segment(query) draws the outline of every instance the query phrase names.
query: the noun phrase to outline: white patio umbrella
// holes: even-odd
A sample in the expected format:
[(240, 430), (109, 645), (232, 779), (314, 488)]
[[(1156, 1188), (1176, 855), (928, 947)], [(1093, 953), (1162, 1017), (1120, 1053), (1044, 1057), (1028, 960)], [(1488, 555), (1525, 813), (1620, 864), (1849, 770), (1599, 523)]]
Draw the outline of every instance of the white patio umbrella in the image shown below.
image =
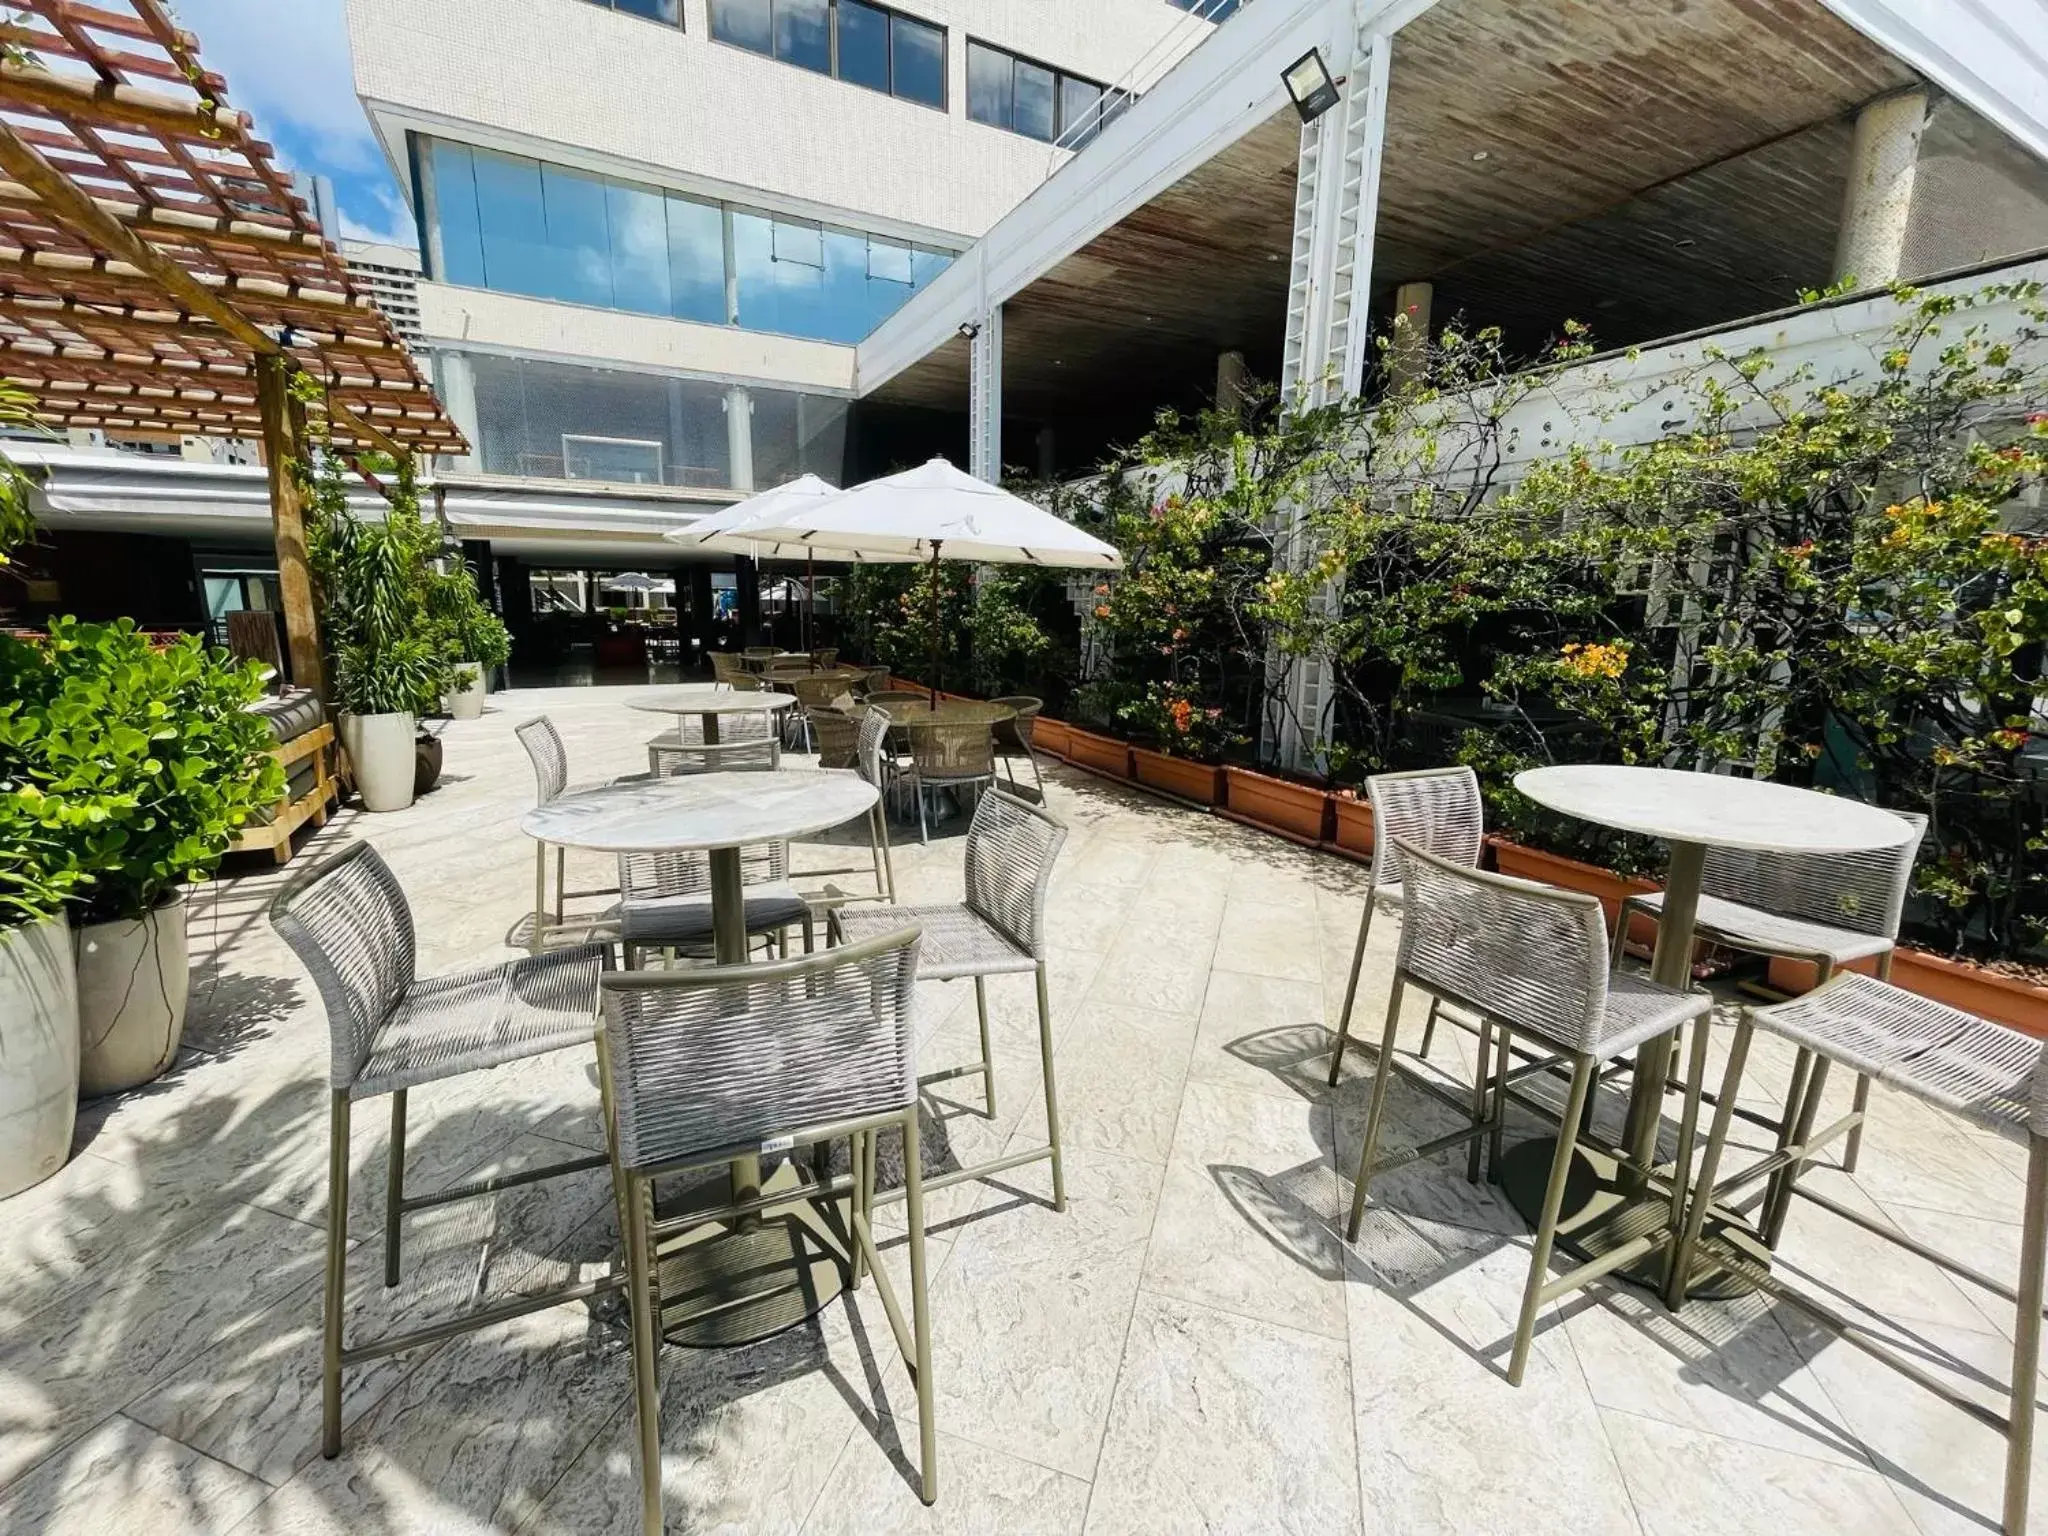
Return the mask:
[(916, 468), (865, 483), (832, 497), (793, 498), (772, 509), (773, 523), (763, 519), (752, 526), (780, 543), (864, 558), (929, 560), (932, 565), (932, 697), (936, 704), (939, 673), (939, 596), (935, 569), (941, 557), (978, 564), (1031, 564), (1064, 568), (1120, 569), (1124, 561), (1115, 548), (1037, 506), (963, 472), (941, 457)]

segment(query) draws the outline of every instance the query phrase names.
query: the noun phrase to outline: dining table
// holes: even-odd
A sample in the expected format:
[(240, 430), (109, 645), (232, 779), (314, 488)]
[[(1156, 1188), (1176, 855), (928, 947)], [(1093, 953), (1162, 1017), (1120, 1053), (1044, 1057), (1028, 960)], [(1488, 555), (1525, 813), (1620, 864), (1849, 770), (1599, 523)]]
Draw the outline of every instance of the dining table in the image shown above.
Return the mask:
[[(870, 814), (879, 792), (855, 773), (787, 769), (769, 773), (744, 771), (622, 781), (560, 796), (526, 813), (520, 829), (540, 842), (610, 854), (704, 852), (708, 858), (715, 958), (719, 965), (744, 965), (749, 959), (741, 854), (742, 847), (818, 834)], [(811, 1196), (812, 1180), (787, 1158), (764, 1180), (760, 1153), (735, 1157), (729, 1166), (732, 1201), (787, 1194), (788, 1198), (736, 1223), (706, 1222), (664, 1252), (661, 1269), (665, 1337), (678, 1344), (727, 1348), (768, 1337), (817, 1312), (842, 1290), (852, 1259), (844, 1213)]]
[[(1864, 803), (1799, 787), (1712, 773), (1638, 766), (1585, 764), (1539, 767), (1517, 774), (1513, 786), (1527, 798), (1559, 815), (1664, 841), (1668, 850), (1662, 907), (1650, 975), (1661, 986), (1690, 989), (1696, 921), (1707, 851), (1711, 847), (1791, 854), (1838, 854), (1896, 848), (1913, 836), (1913, 827), (1894, 814)], [(1669, 1225), (1670, 1194), (1655, 1191), (1645, 1170), (1654, 1165), (1671, 1062), (1672, 1038), (1665, 1035), (1637, 1050), (1621, 1144), (1626, 1160), (1578, 1147), (1559, 1225), (1558, 1244), (1582, 1259), (1594, 1260)], [(1540, 1213), (1556, 1146), (1555, 1136), (1520, 1143), (1503, 1158), (1502, 1191), (1533, 1227)], [(1702, 1256), (1692, 1294), (1712, 1298), (1744, 1294), (1755, 1284)], [(1760, 1237), (1733, 1212), (1716, 1211), (1714, 1228), (1755, 1264), (1767, 1267), (1770, 1256)], [(1665, 1249), (1653, 1244), (1645, 1255), (1616, 1273), (1661, 1288)]]

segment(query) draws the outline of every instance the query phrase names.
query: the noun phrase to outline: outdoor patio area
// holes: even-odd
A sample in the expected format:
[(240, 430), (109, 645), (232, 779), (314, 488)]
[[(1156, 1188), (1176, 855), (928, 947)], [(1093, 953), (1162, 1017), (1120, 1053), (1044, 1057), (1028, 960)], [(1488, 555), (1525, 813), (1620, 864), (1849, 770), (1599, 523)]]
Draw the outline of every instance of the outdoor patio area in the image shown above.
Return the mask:
[[(872, 1283), (791, 1332), (746, 1348), (662, 1353), (664, 1477), (670, 1531), (1251, 1532), (1979, 1532), (1997, 1529), (2004, 1438), (1779, 1304), (1694, 1301), (1675, 1317), (1649, 1292), (1604, 1280), (1546, 1310), (1523, 1387), (1503, 1375), (1528, 1261), (1528, 1224), (1453, 1151), (1379, 1178), (1358, 1245), (1341, 1237), (1372, 1077), (1372, 1050), (1353, 1050), (1338, 1089), (1323, 1082), (1365, 885), (1363, 867), (1048, 763), (1048, 804), (1071, 829), (1051, 884), (1051, 991), (1069, 1209), (1055, 1214), (1043, 1162), (927, 1199), (940, 1498), (927, 1510), (916, 1494), (916, 1402)], [(630, 1532), (640, 1520), (627, 1340), (620, 1306), (572, 1304), (349, 1371), (340, 1459), (318, 1455), (329, 1032), (312, 984), (265, 915), (281, 882), (352, 839), (369, 838), (402, 880), (418, 921), (421, 973), (516, 952), (533, 917), (532, 772), (512, 727), (544, 711), (560, 726), (578, 784), (644, 769), (649, 717), (625, 708), (631, 689), (587, 688), (495, 694), (484, 718), (447, 725), (449, 776), (407, 812), (338, 815), (284, 872), (242, 861), (193, 895), (194, 994), (181, 1062), (153, 1086), (81, 1106), (75, 1159), (0, 1212), (0, 1530), (17, 1533)], [(383, 1288), (384, 1115), (375, 1101), (355, 1121), (349, 1330), (356, 1334), (604, 1269), (619, 1239), (603, 1170), (409, 1217), (404, 1284)], [(1856, 1176), (1816, 1168), (1806, 1185), (2014, 1281), (2026, 1151), (1879, 1088)], [(2012, 1308), (1802, 1201), (1779, 1252), (1781, 1271), (2002, 1410)], [(603, 1148), (593, 1055), (575, 1050), (417, 1091), (410, 1106), (409, 1181), (420, 1189)], [(998, 1112), (985, 1115), (978, 1073), (926, 1091), (923, 1161), (939, 1173), (1045, 1137), (1030, 976), (991, 982)], [(965, 817), (951, 818), (924, 848), (898, 824), (893, 857), (903, 902), (958, 900)], [(922, 1053), (931, 1068), (978, 1057), (972, 987), (924, 982), (944, 1016)], [(1399, 926), (1378, 921), (1359, 992), (1357, 1030), (1376, 1037)], [(1384, 1146), (1442, 1135), (1449, 1112), (1396, 1081)], [(1790, 1050), (1759, 1034), (1746, 1081), (1760, 1108), (1783, 1086)], [(1469, 1083), (1475, 1037), (1440, 1027), (1433, 1061), (1455, 1088)], [(904, 1263), (901, 1204), (879, 1215), (892, 1266)], [(607, 884), (605, 859), (571, 856), (570, 885)], [(1626, 1083), (1605, 1086), (1597, 1125), (1614, 1136)], [(844, 845), (798, 850), (796, 865), (849, 862)], [(1413, 995), (1407, 1046), (1418, 1044), (1426, 1000)]]

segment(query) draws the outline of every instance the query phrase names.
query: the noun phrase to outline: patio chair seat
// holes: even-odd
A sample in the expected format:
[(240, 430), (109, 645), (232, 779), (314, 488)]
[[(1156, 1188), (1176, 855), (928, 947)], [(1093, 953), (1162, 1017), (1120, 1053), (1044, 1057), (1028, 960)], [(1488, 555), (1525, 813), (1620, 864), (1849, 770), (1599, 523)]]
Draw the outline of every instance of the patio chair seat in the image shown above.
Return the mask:
[(1038, 963), (1030, 952), (1017, 946), (992, 924), (965, 906), (958, 905), (890, 906), (840, 910), (835, 917), (845, 943), (857, 943), (912, 924), (923, 928), (917, 971), (920, 979), (941, 980), (1033, 971)]
[[(684, 945), (708, 941), (714, 933), (712, 899), (706, 894), (637, 898), (620, 905), (617, 915), (621, 940), (632, 945)], [(745, 929), (751, 935), (802, 924), (812, 910), (801, 894), (787, 882), (746, 887), (745, 904)]]
[(557, 1049), (591, 1045), (597, 1032), (598, 980), (604, 957), (603, 947), (586, 945), (417, 980), (407, 987), (347, 1091), (353, 1099), (366, 1098), (512, 1062)]
[(1634, 1051), (1639, 1045), (1711, 1013), (1712, 999), (1704, 993), (1678, 992), (1633, 973), (1619, 973), (1609, 981), (1606, 1020), (1592, 1055), (1604, 1061)]
[(2048, 1049), (2041, 1040), (1858, 973), (1845, 973), (1822, 987), (1788, 1002), (1750, 1011), (1756, 1025), (2010, 1139), (2022, 1141), (2036, 1124), (2048, 1124)]
[[(1796, 917), (1778, 915), (1747, 904), (1704, 893), (1698, 899), (1695, 937), (1750, 950), (1824, 957), (1836, 966), (1884, 954), (1894, 946), (1888, 935), (1858, 932)], [(1632, 906), (1661, 917), (1665, 894), (1658, 892), (1633, 896)]]

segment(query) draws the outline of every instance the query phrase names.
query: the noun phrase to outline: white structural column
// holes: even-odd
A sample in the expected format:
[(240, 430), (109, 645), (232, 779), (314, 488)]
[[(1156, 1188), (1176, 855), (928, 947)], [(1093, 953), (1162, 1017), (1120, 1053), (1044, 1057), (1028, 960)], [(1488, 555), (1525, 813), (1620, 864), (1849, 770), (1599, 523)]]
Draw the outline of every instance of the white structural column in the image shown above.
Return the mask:
[(459, 472), (474, 472), (478, 467), (476, 451), (481, 445), (477, 413), (473, 364), (468, 354), (456, 351), (441, 351), (435, 355), (435, 370), (440, 395), (445, 408), (470, 445), (470, 454), (448, 459), (450, 467)]
[(726, 389), (724, 401), (726, 416), (731, 489), (749, 494), (755, 489), (751, 435), (752, 400), (746, 387), (733, 386)]
[(1852, 276), (1860, 289), (1882, 288), (1899, 279), (1912, 210), (1918, 159), (1928, 111), (1927, 93), (1916, 88), (1868, 102), (1858, 114), (1853, 136), (1850, 169), (1839, 228), (1833, 275), (1836, 281)]
[(991, 305), (977, 323), (971, 344), (970, 372), (969, 473), (993, 484), (1001, 479), (1002, 420), (1002, 305)]
[(1433, 285), (1428, 282), (1408, 282), (1397, 287), (1393, 309), (1394, 329), (1388, 354), (1390, 381), (1397, 386), (1409, 383), (1419, 377), (1427, 363), (1429, 337), (1432, 332)]
[[(1346, 77), (1342, 100), (1315, 121), (1304, 125), (1298, 162), (1293, 254), (1282, 363), (1283, 406), (1318, 406), (1361, 392), (1370, 337), (1370, 287), (1392, 45), (1378, 7), (1361, 4), (1354, 9), (1362, 15), (1347, 58), (1326, 60), (1333, 75)], [(1282, 704), (1267, 720), (1266, 747), (1283, 765), (1298, 769), (1316, 766), (1333, 701), (1327, 664), (1321, 658), (1284, 658), (1269, 658), (1269, 681)], [(1296, 514), (1286, 513), (1287, 525), (1276, 530), (1276, 560), (1295, 567), (1307, 556), (1298, 539)], [(1326, 604), (1339, 600), (1334, 588), (1321, 595)]]

